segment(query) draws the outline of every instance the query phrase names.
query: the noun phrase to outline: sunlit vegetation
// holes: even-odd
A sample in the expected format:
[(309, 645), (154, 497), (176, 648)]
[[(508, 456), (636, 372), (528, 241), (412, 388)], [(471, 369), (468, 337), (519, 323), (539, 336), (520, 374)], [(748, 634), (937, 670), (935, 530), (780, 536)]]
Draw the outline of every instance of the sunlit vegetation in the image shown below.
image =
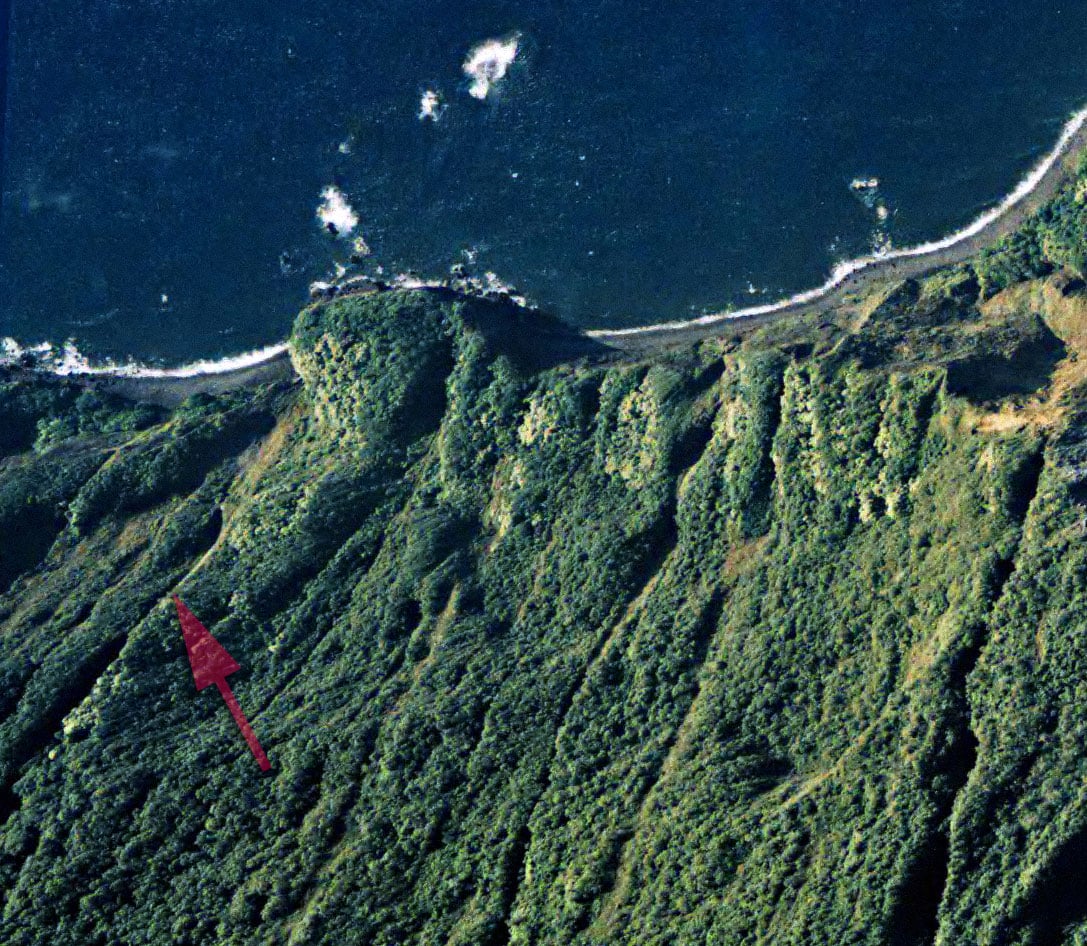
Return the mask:
[[(1085, 357), (1082, 201), (1074, 184), (1017, 237), (971, 265), (880, 290), (864, 310), (628, 361), (586, 350), (533, 364), (502, 307), (418, 291), (337, 300), (303, 312), (290, 344), (301, 382), (193, 400), (160, 414), (42, 381), (14, 380), (0, 388), (0, 942), (82, 946), (95, 943), (566, 944), (1059, 944), (1087, 936), (1087, 570), (1087, 398), (1072, 367)], [(214, 693), (195, 693), (168, 594), (177, 589), (244, 667), (232, 682), (274, 764), (263, 778)]]
[(1087, 279), (1087, 167), (1084, 167), (1078, 181), (1067, 187), (1019, 230), (994, 247), (981, 253), (976, 265), (983, 291), (990, 295), (1025, 279), (1045, 275), (1064, 266), (1083, 279)]

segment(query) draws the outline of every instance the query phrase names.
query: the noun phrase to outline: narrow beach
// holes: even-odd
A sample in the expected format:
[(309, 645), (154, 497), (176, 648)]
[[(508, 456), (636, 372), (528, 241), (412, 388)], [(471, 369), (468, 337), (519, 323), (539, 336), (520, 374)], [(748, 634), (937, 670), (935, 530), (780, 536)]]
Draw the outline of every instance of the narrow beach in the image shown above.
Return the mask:
[[(584, 330), (585, 337), (617, 350), (636, 351), (684, 343), (727, 331), (754, 327), (783, 317), (827, 311), (841, 304), (846, 297), (863, 291), (881, 280), (912, 278), (968, 259), (1015, 230), (1051, 198), (1074, 173), (1087, 151), (1087, 106), (1067, 121), (1055, 145), (1003, 200), (962, 229), (940, 240), (840, 263), (825, 284), (775, 303), (732, 311), (713, 313), (690, 319), (622, 329)], [(166, 369), (141, 365), (93, 366), (78, 362), (36, 369), (38, 373), (49, 373), (105, 388), (121, 395), (168, 404), (178, 403), (192, 393), (225, 391), (240, 386), (294, 376), (286, 343), (215, 361), (201, 361)]]
[(1003, 200), (962, 229), (946, 237), (919, 246), (896, 249), (882, 255), (842, 262), (822, 286), (774, 303), (739, 310), (714, 313), (686, 320), (622, 329), (586, 331), (586, 335), (609, 346), (627, 350), (640, 350), (706, 337), (741, 322), (746, 328), (785, 316), (824, 311), (839, 305), (845, 296), (863, 290), (881, 280), (910, 278), (965, 261), (1019, 228), (1024, 221), (1049, 201), (1064, 183), (1074, 175), (1081, 159), (1087, 154), (1087, 106), (1066, 122), (1055, 145)]

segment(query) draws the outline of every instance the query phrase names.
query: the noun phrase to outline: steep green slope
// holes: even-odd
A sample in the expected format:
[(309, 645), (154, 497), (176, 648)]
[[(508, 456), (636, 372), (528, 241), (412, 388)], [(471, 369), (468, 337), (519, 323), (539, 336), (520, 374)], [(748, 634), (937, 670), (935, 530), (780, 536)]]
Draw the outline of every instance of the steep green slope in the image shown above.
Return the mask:
[[(1065, 249), (994, 285), (992, 274), (1022, 248), (1014, 241), (977, 264), (856, 300), (828, 321), (792, 323), (638, 361), (600, 360), (564, 341), (554, 359), (533, 359), (531, 319), (511, 330), (501, 306), (418, 291), (342, 299), (302, 313), (291, 344), (301, 382), (191, 400), (172, 414), (157, 414), (43, 382), (10, 381), (0, 393), (0, 571), (6, 590), (0, 601), (0, 943), (727, 944), (1087, 942), (1087, 583), (1087, 402), (1080, 377), (1087, 350), (1087, 294)], [(195, 694), (168, 593), (177, 590), (245, 668), (231, 680), (274, 764), (262, 778), (214, 692)], [(1075, 216), (1075, 190), (1057, 217)]]

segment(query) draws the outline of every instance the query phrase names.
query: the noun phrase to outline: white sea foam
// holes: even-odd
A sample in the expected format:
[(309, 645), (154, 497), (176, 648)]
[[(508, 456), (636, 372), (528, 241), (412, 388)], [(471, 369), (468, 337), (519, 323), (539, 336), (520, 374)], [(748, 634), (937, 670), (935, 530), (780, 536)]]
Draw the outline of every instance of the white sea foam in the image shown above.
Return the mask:
[(392, 288), (408, 290), (452, 288), (473, 293), (490, 294), (504, 294), (517, 305), (526, 308), (530, 306), (528, 299), (517, 292), (514, 286), (502, 280), (496, 273), (488, 271), (482, 277), (470, 276), (454, 280), (436, 279), (425, 279), (415, 274), (403, 273), (395, 275), (388, 282)]
[(327, 227), (331, 225), (339, 235), (348, 235), (358, 226), (359, 220), (358, 216), (337, 186), (329, 185), (321, 192), (321, 201), (315, 214), (323, 226)]
[(418, 116), (419, 120), (430, 120), (435, 122), (439, 121), (445, 108), (440, 95), (436, 90), (428, 89), (424, 91), (420, 101)]
[(1040, 184), (1047, 174), (1064, 155), (1075, 136), (1087, 125), (1087, 106), (1073, 115), (1067, 123), (1053, 148), (1019, 183), (1001, 202), (960, 230), (940, 239), (909, 247), (889, 250), (842, 262), (835, 266), (826, 282), (821, 285), (777, 302), (725, 312), (713, 313), (689, 320), (680, 320), (630, 328), (591, 330), (584, 333), (591, 337), (617, 337), (676, 330), (719, 323), (735, 319), (768, 314), (816, 301), (840, 286), (852, 276), (871, 265), (889, 260), (919, 257), (944, 251), (979, 234), (1022, 201)]
[(519, 33), (504, 39), (489, 39), (473, 47), (462, 67), (464, 73), (472, 79), (468, 93), (479, 100), (485, 100), (496, 84), (504, 78), (518, 53), (520, 38)]
[(408, 290), (441, 288), (445, 286), (444, 280), (426, 280), (414, 274), (398, 274), (389, 279), (389, 285), (395, 288)]
[[(978, 234), (1031, 193), (1055, 164), (1062, 158), (1073, 139), (1087, 124), (1087, 107), (1070, 118), (1053, 149), (999, 204), (962, 229), (939, 240), (842, 262), (836, 266), (824, 284), (780, 301), (729, 312), (708, 314), (698, 318), (625, 329), (594, 330), (584, 333), (593, 337), (624, 336), (720, 323), (738, 318), (772, 313), (816, 300), (838, 287), (854, 274), (875, 263), (891, 259), (921, 256), (945, 250)], [(59, 348), (47, 342), (25, 347), (11, 337), (0, 338), (0, 365), (16, 363), (25, 355), (32, 356), (40, 370), (63, 375), (84, 374), (144, 378), (186, 378), (227, 373), (260, 364), (281, 356), (288, 348), (282, 343), (216, 360), (202, 360), (171, 368), (152, 367), (135, 362), (122, 363), (108, 362), (90, 363), (69, 341)], [(443, 280), (424, 280), (415, 276), (399, 275), (392, 280), (392, 285), (405, 289), (435, 288), (446, 285)], [(484, 288), (512, 289), (501, 284), (494, 274), (488, 272)], [(469, 262), (475, 259), (478, 248), (462, 250)], [(514, 296), (514, 301), (527, 305), (523, 297)], [(324, 194), (339, 190), (329, 187)]]
[(25, 347), (11, 337), (0, 338), (0, 363), (9, 363), (25, 355), (29, 355), (37, 357), (47, 355), (53, 350), (53, 346), (47, 342), (40, 343), (32, 346)]
[(529, 303), (526, 297), (518, 293), (513, 285), (504, 281), (495, 272), (489, 271), (484, 274), (483, 280), (473, 279), (467, 280), (472, 288), (491, 293), (499, 293), (504, 294), (517, 305), (523, 308), (529, 307)]
[(260, 364), (280, 356), (287, 350), (287, 345), (282, 343), (216, 360), (206, 359), (175, 367), (165, 368), (150, 366), (135, 362), (120, 363), (112, 361), (92, 362), (78, 350), (71, 340), (59, 346), (46, 342), (25, 347), (12, 338), (1, 338), (0, 343), (0, 364), (10, 365), (30, 355), (38, 369), (59, 376), (88, 375), (155, 379), (184, 378), (227, 373)]

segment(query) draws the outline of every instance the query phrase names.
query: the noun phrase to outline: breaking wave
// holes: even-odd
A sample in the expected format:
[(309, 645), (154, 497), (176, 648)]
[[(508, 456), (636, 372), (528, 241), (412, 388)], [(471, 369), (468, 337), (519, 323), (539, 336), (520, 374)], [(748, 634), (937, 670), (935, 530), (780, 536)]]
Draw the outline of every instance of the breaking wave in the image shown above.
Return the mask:
[(875, 264), (898, 259), (913, 258), (942, 252), (981, 233), (1011, 210), (1036, 189), (1067, 151), (1076, 135), (1087, 125), (1087, 106), (1074, 114), (1064, 127), (1055, 146), (1019, 183), (1001, 202), (966, 226), (943, 238), (909, 247), (887, 250), (839, 263), (835, 266), (826, 282), (819, 286), (773, 303), (710, 314), (687, 320), (680, 320), (628, 328), (589, 330), (585, 334), (591, 337), (618, 337), (708, 325), (740, 318), (769, 314), (816, 301), (839, 287), (853, 275)]
[(479, 44), (472, 49), (462, 67), (463, 71), (472, 81), (468, 90), (470, 95), (480, 100), (485, 100), (496, 84), (504, 78), (518, 53), (520, 37), (517, 33), (505, 39), (489, 39)]
[(321, 224), (335, 234), (345, 236), (349, 235), (358, 225), (359, 219), (357, 214), (348, 202), (343, 193), (334, 185), (329, 185), (321, 192), (321, 202), (316, 211), (316, 215)]
[[(890, 260), (919, 257), (943, 251), (981, 233), (1031, 194), (1065, 155), (1076, 136), (1087, 126), (1086, 106), (1070, 118), (1053, 148), (1019, 183), (1004, 199), (963, 228), (941, 239), (852, 259), (838, 264), (824, 284), (779, 301), (726, 312), (712, 313), (700, 317), (629, 328), (589, 330), (584, 333), (590, 337), (618, 337), (708, 325), (740, 318), (774, 313), (818, 300), (840, 286), (853, 275), (873, 265)], [(26, 346), (9, 337), (0, 339), (0, 366), (10, 366), (28, 362), (30, 369), (61, 376), (88, 375), (157, 379), (179, 379), (228, 373), (259, 365), (283, 356), (289, 348), (285, 342), (219, 359), (204, 359), (173, 367), (156, 367), (137, 362), (91, 361), (70, 341), (58, 346), (48, 342)], [(486, 273), (484, 279), (437, 280), (420, 278), (412, 274), (397, 275), (388, 282), (393, 288), (416, 289), (451, 286), (477, 292), (502, 292), (518, 305), (531, 306), (530, 302), (492, 273)], [(333, 283), (315, 285), (332, 289)]]
[(440, 93), (432, 89), (426, 89), (421, 97), (419, 105), (418, 117), (421, 121), (429, 119), (434, 122), (439, 121), (446, 107), (442, 100)]
[(287, 350), (286, 342), (219, 359), (205, 359), (174, 367), (156, 367), (134, 362), (117, 362), (108, 360), (93, 363), (70, 342), (57, 346), (47, 342), (25, 347), (12, 338), (2, 338), (0, 342), (0, 365), (16, 365), (28, 358), (32, 369), (61, 376), (92, 375), (155, 379), (179, 379), (210, 375), (224, 374), (258, 365), (282, 356)]

